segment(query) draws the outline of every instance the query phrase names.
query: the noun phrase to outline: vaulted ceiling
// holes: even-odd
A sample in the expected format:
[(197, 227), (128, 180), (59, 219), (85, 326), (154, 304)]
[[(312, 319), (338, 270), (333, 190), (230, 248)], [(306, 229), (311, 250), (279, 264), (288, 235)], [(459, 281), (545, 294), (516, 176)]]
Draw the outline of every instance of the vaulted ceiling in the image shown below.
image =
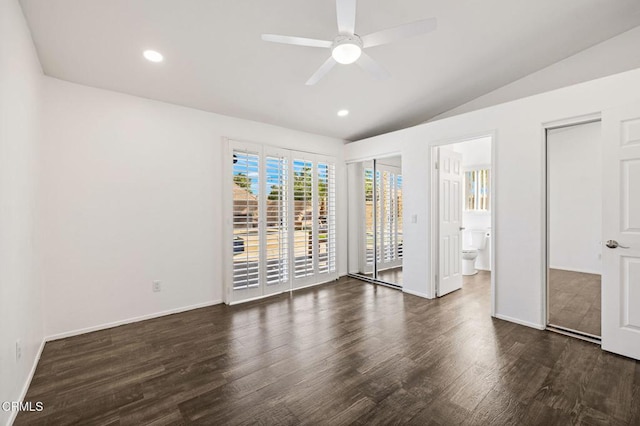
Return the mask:
[[(640, 0), (362, 0), (357, 4), (356, 33), (362, 35), (424, 18), (436, 17), (439, 25), (435, 32), (367, 50), (368, 54), (392, 74), (388, 80), (376, 80), (355, 65), (338, 65), (314, 87), (304, 83), (331, 53), (325, 49), (262, 42), (262, 32), (332, 40), (337, 34), (336, 9), (334, 0), (21, 0), (46, 75), (69, 81), (219, 113), (351, 140), (355, 140), (416, 124), (632, 28), (640, 24)], [(166, 57), (163, 63), (152, 64), (141, 57), (144, 49), (155, 49)], [(351, 111), (346, 118), (337, 117), (336, 111), (345, 108)]]

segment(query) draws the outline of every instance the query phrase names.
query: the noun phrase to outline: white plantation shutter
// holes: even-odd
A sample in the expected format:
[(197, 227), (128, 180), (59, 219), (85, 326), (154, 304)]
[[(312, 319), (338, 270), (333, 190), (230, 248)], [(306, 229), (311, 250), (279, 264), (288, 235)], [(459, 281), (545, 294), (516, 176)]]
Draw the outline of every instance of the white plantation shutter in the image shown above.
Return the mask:
[(394, 192), (395, 174), (383, 170), (382, 177), (383, 192), (382, 197), (384, 206), (383, 239), (383, 247), (384, 261), (389, 262), (396, 259), (396, 253), (394, 249), (395, 225), (395, 201)]
[(379, 270), (401, 265), (403, 240), (402, 231), (402, 214), (401, 187), (402, 179), (396, 168), (381, 165), (376, 172), (376, 233), (378, 250), (377, 251), (377, 261)]
[(465, 210), (470, 211), (488, 211), (490, 208), (490, 169), (480, 169), (465, 172), (464, 176), (465, 182)]
[(366, 266), (373, 265), (374, 255), (374, 232), (373, 207), (374, 200), (373, 199), (373, 169), (366, 168), (364, 169), (365, 213), (365, 236), (366, 240), (365, 245), (366, 250), (365, 257)]
[(319, 155), (302, 153), (255, 144), (230, 141), (233, 162), (231, 186), (233, 190), (232, 213), (233, 235), (233, 269), (230, 280), (230, 302), (238, 302), (324, 282), (337, 277), (336, 224), (336, 170), (334, 160)]
[(403, 211), (402, 188), (402, 175), (398, 174), (396, 178), (396, 196), (395, 194), (397, 208), (396, 217), (396, 235), (397, 255), (398, 259), (402, 259), (403, 255)]
[(490, 209), (489, 190), (490, 186), (490, 182), (489, 178), (490, 172), (487, 168), (479, 171), (478, 200), (478, 210), (486, 211)]
[(317, 166), (317, 179), (319, 224), (318, 237), (318, 269), (319, 273), (327, 273), (336, 271), (336, 252), (335, 248), (336, 240), (336, 212), (335, 201), (336, 197), (335, 188), (335, 164), (320, 162)]
[(268, 286), (287, 282), (289, 277), (289, 246), (288, 242), (289, 222), (289, 201), (288, 158), (280, 156), (266, 156), (265, 161), (265, 186), (267, 195), (265, 220), (266, 266), (266, 282)]
[(314, 274), (314, 256), (315, 252), (313, 243), (314, 225), (314, 214), (315, 208), (314, 204), (313, 175), (313, 161), (294, 159), (293, 164), (294, 181), (293, 185), (294, 201), (294, 273), (296, 278), (300, 278), (310, 276)]
[(376, 206), (375, 218), (376, 230), (376, 243), (377, 247), (376, 254), (376, 259), (378, 265), (382, 262), (383, 244), (383, 210), (382, 208), (383, 204), (382, 199), (383, 201), (381, 174), (380, 170), (376, 170), (375, 182), (376, 194), (375, 200)]
[(259, 210), (260, 192), (259, 177), (260, 159), (259, 154), (246, 151), (233, 151), (234, 158), (233, 173), (233, 272), (233, 289), (258, 288), (260, 280), (260, 253)]

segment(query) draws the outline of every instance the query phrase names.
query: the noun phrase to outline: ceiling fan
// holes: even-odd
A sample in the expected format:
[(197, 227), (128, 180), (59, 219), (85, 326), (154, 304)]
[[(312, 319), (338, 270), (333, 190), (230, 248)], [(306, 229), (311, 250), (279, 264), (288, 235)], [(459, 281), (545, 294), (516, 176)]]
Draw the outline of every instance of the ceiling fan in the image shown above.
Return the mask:
[(337, 63), (344, 64), (356, 63), (362, 68), (378, 79), (384, 79), (389, 77), (389, 73), (369, 56), (362, 49), (387, 44), (405, 38), (430, 32), (436, 29), (437, 23), (435, 18), (421, 20), (372, 33), (361, 37), (355, 33), (356, 0), (336, 0), (337, 18), (339, 35), (331, 41), (289, 36), (269, 34), (262, 34), (262, 40), (272, 42), (302, 46), (325, 48), (331, 49), (331, 55), (309, 79), (305, 85), (314, 85), (330, 71)]

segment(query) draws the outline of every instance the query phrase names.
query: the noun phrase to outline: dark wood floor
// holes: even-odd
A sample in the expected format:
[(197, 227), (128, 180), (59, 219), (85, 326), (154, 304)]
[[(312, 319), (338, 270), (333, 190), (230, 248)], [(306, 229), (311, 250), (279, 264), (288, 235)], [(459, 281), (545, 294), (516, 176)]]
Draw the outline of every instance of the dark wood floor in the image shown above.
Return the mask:
[(601, 335), (601, 275), (554, 269), (549, 269), (549, 324), (563, 327), (597, 336)]
[(481, 273), (466, 280), (463, 289), (432, 301), (351, 279), (269, 299), (232, 307), (219, 305), (47, 343), (26, 400), (44, 402), (44, 412), (20, 413), (15, 424), (143, 425), (180, 424), (328, 424), (505, 425), (640, 424), (640, 363), (608, 353), (591, 343), (490, 318), (488, 273)]

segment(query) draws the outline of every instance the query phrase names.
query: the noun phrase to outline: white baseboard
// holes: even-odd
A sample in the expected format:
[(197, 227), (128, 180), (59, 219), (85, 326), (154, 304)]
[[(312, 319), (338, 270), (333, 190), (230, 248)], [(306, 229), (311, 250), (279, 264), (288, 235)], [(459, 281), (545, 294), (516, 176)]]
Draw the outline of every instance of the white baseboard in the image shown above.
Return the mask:
[(545, 325), (530, 322), (515, 318), (499, 314), (496, 314), (495, 317), (499, 319), (515, 323), (521, 325), (533, 328), (540, 330), (544, 330), (546, 327)]
[[(24, 384), (18, 401), (23, 402), (25, 398), (33, 378), (47, 339), (43, 338), (33, 362), (31, 369)], [(12, 425), (17, 417), (18, 411), (11, 411), (8, 421), (7, 425)]]
[(416, 296), (428, 299), (432, 299), (425, 293), (424, 293), (407, 289), (406, 288), (402, 288), (402, 291), (405, 293)]
[(45, 341), (52, 341), (83, 334), (115, 327), (127, 324), (146, 320), (183, 312), (219, 304), (223, 303), (221, 299), (187, 306), (140, 316), (121, 320), (80, 329), (78, 329), (52, 335), (45, 337)]

